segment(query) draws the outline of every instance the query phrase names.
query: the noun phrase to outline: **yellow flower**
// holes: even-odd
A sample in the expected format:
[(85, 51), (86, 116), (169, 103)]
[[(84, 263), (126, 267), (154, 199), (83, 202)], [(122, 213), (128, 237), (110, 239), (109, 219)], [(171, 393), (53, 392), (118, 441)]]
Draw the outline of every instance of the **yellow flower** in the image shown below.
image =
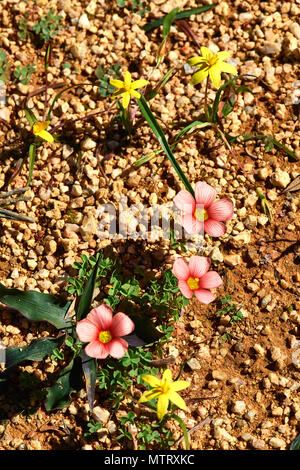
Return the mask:
[(177, 392), (186, 388), (190, 386), (189, 382), (182, 380), (172, 382), (172, 372), (168, 369), (164, 371), (162, 379), (158, 379), (157, 377), (149, 375), (145, 375), (142, 377), (145, 382), (149, 384), (152, 388), (152, 390), (148, 391), (140, 398), (139, 403), (143, 403), (149, 401), (153, 399), (158, 398), (157, 405), (157, 415), (159, 420), (163, 418), (166, 413), (168, 408), (169, 400), (173, 402), (175, 405), (183, 410), (186, 410), (186, 405), (184, 401)]
[(33, 124), (33, 134), (41, 138), (50, 143), (54, 142), (54, 139), (52, 135), (47, 131), (46, 130), (49, 125), (50, 121), (46, 121), (44, 122), (37, 122)]
[(141, 88), (147, 85), (150, 82), (146, 80), (137, 80), (131, 83), (131, 75), (129, 71), (126, 71), (124, 75), (124, 83), (120, 80), (114, 79), (110, 80), (110, 84), (119, 89), (113, 94), (113, 98), (117, 98), (119, 95), (123, 95), (122, 100), (122, 105), (125, 110), (128, 107), (130, 100), (131, 95), (139, 100), (141, 94), (135, 90)]
[(231, 52), (225, 51), (220, 52), (213, 54), (209, 49), (205, 47), (200, 48), (202, 56), (193, 57), (188, 60), (188, 64), (192, 66), (198, 66), (199, 68), (195, 74), (193, 75), (190, 84), (195, 85), (202, 81), (209, 75), (210, 78), (213, 84), (216, 88), (219, 88), (221, 81), (221, 72), (229, 73), (234, 74), (238, 74), (236, 69), (233, 65), (223, 62), (231, 56)]

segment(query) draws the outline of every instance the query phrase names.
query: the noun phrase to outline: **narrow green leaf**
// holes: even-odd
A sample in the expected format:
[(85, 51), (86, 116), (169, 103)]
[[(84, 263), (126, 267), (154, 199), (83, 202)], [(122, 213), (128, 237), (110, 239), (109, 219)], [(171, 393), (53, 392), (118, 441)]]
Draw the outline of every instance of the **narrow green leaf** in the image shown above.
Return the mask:
[(77, 311), (77, 321), (79, 321), (88, 314), (91, 308), (91, 306), (95, 285), (97, 278), (98, 267), (101, 260), (101, 255), (99, 255), (96, 264), (95, 264), (90, 277), (89, 278), (84, 290), (80, 298), (80, 299)]
[(25, 113), (25, 115), (31, 127), (35, 124), (34, 123), (38, 122), (38, 121), (33, 112), (26, 106), (24, 107)]
[(210, 126), (210, 124), (209, 122), (195, 121), (188, 125), (177, 134), (174, 140), (176, 142), (186, 133), (193, 128), (197, 126), (199, 126), (199, 128), (202, 128)]
[(83, 350), (80, 355), (82, 362), (82, 368), (84, 373), (86, 388), (87, 396), (91, 413), (94, 405), (95, 391), (96, 382), (97, 374), (97, 360), (86, 355)]
[(22, 348), (16, 347), (10, 347), (5, 350), (5, 369), (11, 368), (24, 361), (42, 361), (45, 357), (50, 355), (55, 348), (59, 348), (62, 344), (64, 339), (64, 334), (60, 338), (42, 338), (31, 341), (33, 342), (28, 346)]
[(294, 440), (291, 445), (290, 448), (290, 450), (300, 450), (300, 433)]
[(28, 187), (31, 181), (32, 176), (33, 172), (35, 159), (36, 155), (36, 144), (34, 143), (32, 143), (29, 148), (29, 173), (26, 185)]
[(274, 146), (282, 150), (288, 155), (292, 158), (296, 160), (298, 160), (298, 159), (295, 153), (293, 152), (285, 146), (276, 140), (274, 139), (272, 139)]
[(47, 116), (47, 120), (50, 121), (51, 117), (51, 114), (53, 110), (54, 106), (56, 102), (60, 97), (63, 93), (73, 88), (76, 88), (82, 86), (90, 86), (92, 85), (87, 83), (83, 83), (81, 84), (73, 85), (65, 88), (56, 95), (53, 100)]
[(31, 321), (46, 321), (53, 325), (60, 330), (68, 327), (71, 325), (70, 320), (65, 320), (65, 316), (71, 303), (63, 299), (54, 296), (50, 294), (46, 294), (34, 291), (24, 291), (13, 288), (7, 288), (2, 284), (0, 282), (0, 302), (18, 311)]
[(161, 81), (155, 88), (155, 89), (150, 91), (149, 95), (147, 95), (147, 100), (149, 101), (154, 98), (163, 87), (168, 81), (172, 76), (176, 74), (176, 70), (173, 69), (175, 68), (171, 68), (164, 76)]
[[(175, 21), (180, 19), (187, 18), (192, 15), (194, 15), (202, 13), (211, 9), (218, 5), (217, 4), (213, 4), (211, 5), (207, 5), (189, 10), (185, 10), (180, 12), (176, 14)], [(159, 18), (150, 23), (145, 25), (142, 29), (146, 31), (147, 32), (158, 27), (163, 24), (166, 15), (164, 16)]]
[(80, 374), (78, 361), (73, 359), (69, 364), (69, 365), (62, 370), (61, 371), (56, 382), (52, 387), (48, 389), (47, 395), (45, 401), (45, 407), (48, 412), (53, 409), (60, 409), (65, 407), (69, 402), (69, 397), (70, 393), (79, 388)]
[(218, 90), (216, 94), (214, 102), (212, 107), (211, 116), (211, 122), (212, 122), (217, 124), (218, 120), (217, 121), (218, 113), (218, 109), (221, 97), (221, 94), (226, 87), (232, 85), (235, 81), (237, 77), (238, 76), (235, 76), (233, 77), (222, 85)]
[(194, 197), (194, 191), (173, 154), (162, 130), (154, 116), (151, 111), (144, 97), (142, 95), (141, 98), (137, 100), (138, 104), (143, 115), (167, 156), (176, 172), (186, 188)]
[(181, 10), (179, 9), (181, 8), (177, 7), (172, 10), (164, 17), (163, 24), (163, 38), (165, 39), (168, 35), (170, 31), (171, 27), (171, 26), (175, 20), (177, 13)]

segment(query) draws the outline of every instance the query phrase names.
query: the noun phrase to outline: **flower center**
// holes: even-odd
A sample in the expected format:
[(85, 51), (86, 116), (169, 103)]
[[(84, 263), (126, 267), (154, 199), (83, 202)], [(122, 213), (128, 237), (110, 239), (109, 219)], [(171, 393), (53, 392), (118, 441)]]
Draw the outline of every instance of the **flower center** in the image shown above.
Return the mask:
[(170, 384), (167, 382), (163, 381), (163, 383), (161, 385), (161, 389), (162, 393), (167, 394), (170, 390)]
[(203, 222), (207, 220), (208, 218), (208, 214), (206, 210), (204, 209), (199, 208), (195, 210), (194, 216), (198, 221)]
[(131, 84), (128, 85), (124, 84), (124, 89), (127, 93), (128, 92), (131, 90)]
[(218, 58), (216, 54), (215, 56), (213, 56), (209, 58), (206, 59), (207, 66), (211, 67), (215, 65), (216, 65), (217, 61), (218, 63)]
[(187, 283), (189, 287), (191, 290), (195, 290), (199, 288), (199, 278), (197, 278), (189, 277), (187, 281)]
[(108, 331), (101, 331), (99, 335), (99, 341), (105, 344), (106, 343), (110, 342), (112, 340), (112, 336), (110, 332)]

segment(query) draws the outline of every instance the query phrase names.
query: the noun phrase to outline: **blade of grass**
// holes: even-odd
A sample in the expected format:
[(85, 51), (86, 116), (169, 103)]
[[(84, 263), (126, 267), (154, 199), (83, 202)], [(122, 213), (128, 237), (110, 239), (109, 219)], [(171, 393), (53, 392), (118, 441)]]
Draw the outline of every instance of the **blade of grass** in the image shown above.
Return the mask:
[[(188, 18), (189, 16), (199, 14), (209, 10), (217, 6), (217, 4), (213, 4), (211, 5), (207, 5), (189, 10), (185, 10), (180, 12), (176, 14), (175, 19), (175, 21), (178, 20), (185, 18)], [(142, 29), (147, 32), (158, 27), (164, 23), (165, 16), (159, 18), (150, 23), (145, 25)]]
[(26, 185), (26, 187), (28, 187), (30, 183), (32, 177), (34, 165), (36, 154), (36, 144), (34, 143), (32, 143), (29, 148), (29, 172), (28, 179)]
[(162, 148), (167, 156), (176, 172), (183, 183), (186, 189), (194, 196), (194, 191), (182, 170), (175, 157), (168, 143), (162, 130), (150, 109), (144, 97), (142, 95), (141, 98), (137, 100), (140, 109), (143, 115), (160, 144)]

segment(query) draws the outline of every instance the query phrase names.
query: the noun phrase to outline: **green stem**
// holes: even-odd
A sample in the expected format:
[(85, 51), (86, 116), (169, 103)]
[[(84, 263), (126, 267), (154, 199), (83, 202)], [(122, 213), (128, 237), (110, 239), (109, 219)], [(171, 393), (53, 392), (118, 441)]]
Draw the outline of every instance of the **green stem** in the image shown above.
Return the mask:
[(207, 76), (206, 81), (205, 92), (204, 101), (204, 105), (205, 117), (207, 121), (210, 121), (208, 109), (208, 92), (209, 76)]
[(183, 432), (184, 439), (185, 441), (186, 450), (190, 450), (189, 439), (187, 430), (185, 425), (183, 421), (179, 416), (174, 413), (170, 416), (178, 422)]

